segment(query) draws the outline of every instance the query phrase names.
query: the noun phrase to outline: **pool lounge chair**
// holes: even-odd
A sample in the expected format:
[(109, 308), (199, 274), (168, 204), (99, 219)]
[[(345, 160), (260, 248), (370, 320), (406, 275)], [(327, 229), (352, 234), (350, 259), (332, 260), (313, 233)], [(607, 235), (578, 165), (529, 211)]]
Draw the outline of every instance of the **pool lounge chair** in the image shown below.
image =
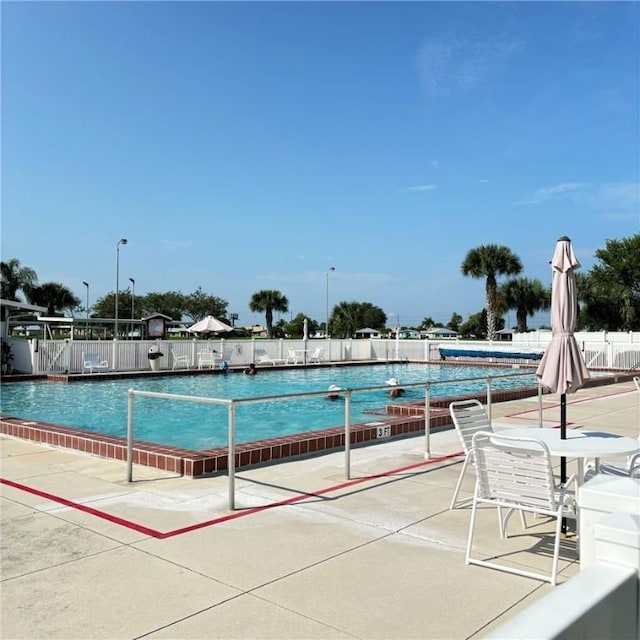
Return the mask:
[(99, 355), (95, 353), (88, 353), (82, 352), (83, 366), (83, 373), (87, 372), (92, 374), (95, 371), (105, 371), (109, 369), (109, 364), (107, 360), (101, 360)]
[(256, 349), (255, 354), (255, 360), (256, 364), (269, 365), (275, 366), (277, 365), (286, 364), (287, 360), (283, 358), (273, 358), (267, 354), (266, 350), (260, 349)]

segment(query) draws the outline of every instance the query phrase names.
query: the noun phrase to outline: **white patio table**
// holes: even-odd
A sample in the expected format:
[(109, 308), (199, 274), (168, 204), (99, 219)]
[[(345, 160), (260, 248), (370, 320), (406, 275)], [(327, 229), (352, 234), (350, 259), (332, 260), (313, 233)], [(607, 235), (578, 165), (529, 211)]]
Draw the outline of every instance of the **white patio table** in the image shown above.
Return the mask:
[(566, 439), (561, 439), (560, 429), (542, 428), (509, 428), (496, 430), (497, 434), (510, 436), (534, 438), (540, 440), (546, 444), (552, 456), (573, 458), (577, 458), (578, 468), (577, 481), (580, 486), (584, 480), (584, 459), (594, 458), (597, 471), (599, 466), (599, 459), (603, 457), (616, 456), (627, 456), (640, 452), (640, 442), (636, 439), (605, 432), (571, 429), (567, 431)]

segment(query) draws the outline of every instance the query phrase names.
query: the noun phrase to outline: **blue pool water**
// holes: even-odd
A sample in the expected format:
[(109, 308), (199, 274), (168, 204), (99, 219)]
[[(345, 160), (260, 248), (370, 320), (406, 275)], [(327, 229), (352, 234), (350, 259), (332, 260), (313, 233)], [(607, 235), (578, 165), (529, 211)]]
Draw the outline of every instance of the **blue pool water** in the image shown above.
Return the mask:
[[(503, 368), (405, 364), (383, 364), (370, 366), (288, 369), (259, 372), (255, 377), (238, 374), (159, 377), (62, 384), (41, 381), (1, 384), (1, 414), (57, 424), (125, 438), (127, 423), (127, 389), (214, 398), (240, 399), (327, 390), (332, 383), (342, 388), (356, 389), (382, 385), (392, 376), (403, 382), (452, 381), (431, 387), (431, 397), (451, 396), (486, 390), (486, 376), (503, 376), (511, 372)], [(135, 439), (194, 450), (201, 450), (226, 445), (228, 418), (227, 407), (139, 397), (135, 400)], [(245, 442), (344, 425), (344, 402), (319, 397), (241, 405), (236, 410), (237, 442)], [(351, 406), (351, 423), (375, 421), (390, 399), (386, 390), (353, 394)], [(535, 385), (536, 380), (533, 372), (529, 375), (491, 381), (493, 390)], [(403, 401), (424, 399), (424, 388), (406, 389)], [(455, 382), (476, 377), (474, 382)]]

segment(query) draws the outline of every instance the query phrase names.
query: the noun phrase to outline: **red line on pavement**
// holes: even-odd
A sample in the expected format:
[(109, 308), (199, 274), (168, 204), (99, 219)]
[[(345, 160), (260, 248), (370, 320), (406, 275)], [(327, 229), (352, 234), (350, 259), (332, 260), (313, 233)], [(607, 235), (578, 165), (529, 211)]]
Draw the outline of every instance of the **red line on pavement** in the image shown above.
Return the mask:
[(387, 471), (351, 480), (309, 493), (304, 493), (272, 503), (235, 512), (206, 521), (192, 525), (165, 532), (158, 531), (80, 503), (16, 482), (0, 477), (0, 483), (14, 488), (55, 502), (149, 536), (158, 539), (166, 539), (225, 522), (257, 513), (277, 507), (293, 504), (311, 498), (318, 497), (372, 480), (388, 477), (399, 473), (448, 460), (463, 455), (462, 451), (427, 460), (422, 461)]
[(0, 483), (52, 501), (63, 505), (95, 516), (125, 527), (157, 538), (162, 536), (156, 531), (149, 528), (99, 510), (84, 504), (78, 503), (56, 495), (19, 483), (4, 478), (0, 478)]
[[(598, 396), (591, 396), (568, 401), (568, 405), (581, 403), (594, 400), (621, 395), (625, 395), (631, 392), (626, 390), (605, 394)], [(535, 412), (535, 413), (539, 413), (539, 408), (537, 407), (505, 415), (504, 417), (516, 417)], [(556, 408), (560, 406), (559, 402), (551, 405), (546, 405), (545, 410)], [(568, 427), (569, 426), (575, 423), (572, 422), (567, 422)]]

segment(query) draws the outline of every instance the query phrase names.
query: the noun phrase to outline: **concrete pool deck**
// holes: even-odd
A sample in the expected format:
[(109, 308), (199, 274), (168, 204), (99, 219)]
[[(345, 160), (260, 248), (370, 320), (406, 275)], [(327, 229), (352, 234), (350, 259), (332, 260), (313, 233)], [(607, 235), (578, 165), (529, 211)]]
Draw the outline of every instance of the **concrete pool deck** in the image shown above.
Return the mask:
[[(463, 563), (470, 509), (447, 510), (462, 462), (456, 432), (449, 430), (432, 435), (432, 460), (424, 460), (424, 439), (419, 436), (352, 449), (351, 480), (345, 479), (342, 451), (244, 470), (236, 475), (236, 510), (227, 509), (228, 488), (226, 475), (191, 479), (136, 465), (133, 483), (126, 483), (125, 464), (3, 436), (1, 440), (1, 638), (26, 638), (481, 638), (553, 589), (539, 581)], [(631, 382), (581, 390), (567, 399), (570, 426), (637, 437), (640, 427), (640, 395)], [(523, 532), (515, 518), (507, 542), (499, 540), (494, 513), (479, 520), (479, 552), (530, 567), (550, 567), (548, 521), (540, 519)], [(495, 429), (510, 425), (537, 427), (537, 397), (492, 405)], [(575, 541), (567, 538), (561, 547), (560, 583), (579, 572)], [(543, 396), (545, 426), (556, 426), (559, 418), (558, 396)], [(473, 474), (469, 474), (463, 488), (468, 496), (473, 488)]]

